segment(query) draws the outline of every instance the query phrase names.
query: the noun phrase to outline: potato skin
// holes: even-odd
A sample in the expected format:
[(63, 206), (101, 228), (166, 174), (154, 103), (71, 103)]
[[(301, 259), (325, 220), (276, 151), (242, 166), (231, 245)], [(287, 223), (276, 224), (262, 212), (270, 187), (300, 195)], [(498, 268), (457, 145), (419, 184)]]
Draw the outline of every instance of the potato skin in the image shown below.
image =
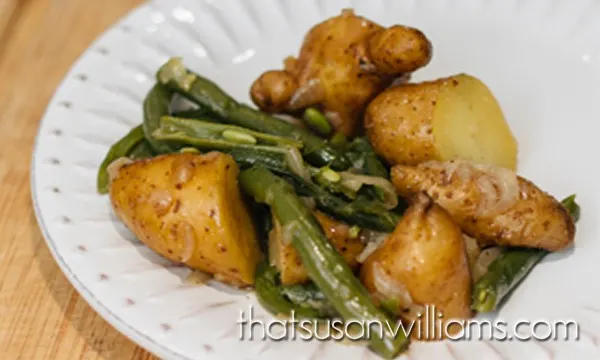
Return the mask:
[[(281, 240), (281, 230), (276, 224), (269, 240), (269, 250), (271, 254), (276, 254), (277, 262), (275, 265), (280, 272), (281, 284), (288, 285), (298, 284), (307, 282), (309, 278), (298, 254), (291, 244), (284, 244)], [(358, 255), (362, 252), (365, 246), (359, 237), (355, 238), (350, 238), (348, 225), (333, 219), (322, 212), (315, 211), (314, 215), (321, 226), (327, 238), (341, 255), (352, 269), (357, 269), (360, 264), (356, 259)]]
[(140, 240), (157, 253), (175, 262), (185, 264), (191, 268), (213, 274), (221, 281), (238, 286), (253, 285), (255, 267), (261, 257), (255, 230), (237, 184), (238, 166), (230, 155), (213, 152), (204, 155), (192, 154), (171, 154), (138, 161), (123, 165), (111, 183), (110, 196), (115, 213)]
[[(360, 276), (361, 280), (369, 291), (373, 294), (375, 300), (389, 300), (393, 294), (385, 294), (387, 287), (383, 287), (377, 277), (386, 277), (385, 283), (397, 286), (399, 291), (407, 291), (413, 303), (406, 304), (406, 300), (400, 297), (393, 299), (399, 302), (403, 311), (400, 315), (409, 320), (414, 320), (415, 310), (407, 311), (415, 306), (420, 307), (435, 305), (436, 310), (443, 314), (445, 320), (470, 318), (472, 314), (470, 309), (471, 299), (471, 275), (462, 234), (460, 229), (452, 220), (446, 211), (436, 204), (426, 195), (420, 194), (406, 212), (394, 231), (385, 241), (383, 245), (372, 254), (362, 266)], [(432, 339), (420, 338), (420, 340), (436, 340)]]
[(376, 67), (379, 72), (396, 75), (399, 74), (412, 72), (427, 65), (430, 61), (432, 57), (432, 45), (425, 35), (418, 29), (400, 25), (395, 25), (387, 29), (378, 32), (370, 37), (367, 44), (369, 57)]
[(250, 93), (253, 102), (262, 109), (268, 112), (280, 112), (284, 110), (286, 105), (299, 87), (295, 78), (285, 71), (277, 70), (272, 70), (264, 73), (254, 82), (251, 88)]
[(434, 81), (412, 84), (406, 84), (390, 88), (378, 95), (367, 107), (364, 119), (364, 126), (368, 137), (375, 151), (390, 164), (398, 164), (415, 165), (421, 162), (433, 159), (438, 159), (440, 156), (435, 146), (432, 126), (434, 109), (438, 95), (444, 88), (453, 85), (452, 78), (445, 78)]
[(565, 208), (554, 198), (541, 190), (531, 182), (517, 175), (518, 189), (518, 197), (512, 206), (496, 214), (482, 215), (474, 210), (484, 201), (483, 196), (476, 189), (477, 178), (491, 175), (471, 169), (472, 180), (466, 182), (457, 174), (451, 174), (444, 168), (455, 161), (443, 163), (431, 161), (414, 167), (397, 165), (392, 168), (392, 180), (400, 196), (409, 196), (421, 192), (425, 192), (444, 208), (467, 234), (476, 239), (482, 246), (494, 244), (502, 246), (514, 246), (538, 248), (557, 252), (573, 243), (575, 232), (574, 221)]
[(415, 165), (428, 160), (444, 160), (463, 159), (482, 163), (498, 165), (515, 170), (517, 165), (518, 145), (507, 122), (500, 106), (490, 89), (481, 80), (466, 74), (459, 74), (450, 77), (416, 84), (406, 84), (391, 88), (378, 95), (368, 106), (365, 115), (365, 126), (366, 132), (376, 152), (391, 164)]
[[(316, 25), (306, 34), (297, 58), (287, 58), (284, 63), (286, 73), (295, 78), (302, 98), (307, 100), (297, 101), (296, 96), (286, 101), (283, 97), (267, 106), (260, 99), (267, 98), (272, 91), (263, 86), (260, 92), (254, 92), (252, 97), (256, 105), (266, 111), (283, 109), (288, 112), (298, 111), (310, 106), (316, 106), (322, 110), (334, 128), (348, 136), (355, 135), (360, 129), (360, 125), (366, 104), (378, 93), (391, 84), (395, 76), (399, 76), (405, 71), (413, 71), (426, 64), (429, 60), (430, 54), (422, 54), (431, 49), (431, 45), (425, 36), (416, 30), (406, 27), (394, 27), (388, 30), (365, 18), (355, 15), (353, 11), (346, 9), (341, 14)], [(253, 86), (254, 90), (257, 83), (263, 82), (262, 75)], [(376, 62), (370, 59), (370, 54), (375, 55)], [(379, 69), (377, 64), (381, 64), (383, 68)]]

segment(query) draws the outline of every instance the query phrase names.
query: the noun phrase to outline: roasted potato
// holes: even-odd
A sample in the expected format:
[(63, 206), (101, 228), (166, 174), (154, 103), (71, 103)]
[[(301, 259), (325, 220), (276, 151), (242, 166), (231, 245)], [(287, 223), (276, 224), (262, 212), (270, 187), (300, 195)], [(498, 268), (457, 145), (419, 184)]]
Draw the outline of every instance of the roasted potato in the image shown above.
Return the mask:
[(344, 10), (341, 15), (329, 19), (313, 27), (306, 36), (297, 59), (292, 57), (286, 59), (284, 63), (285, 70), (268, 71), (259, 77), (251, 87), (250, 94), (253, 101), (262, 110), (272, 112), (292, 112), (312, 106), (320, 107), (335, 129), (347, 135), (354, 135), (360, 128), (360, 122), (366, 104), (379, 92), (391, 84), (396, 76), (414, 71), (424, 66), (430, 61), (432, 54), (431, 43), (419, 30), (399, 25), (387, 29), (362, 17), (356, 16), (352, 10)]
[(399, 194), (407, 197), (420, 192), (425, 192), (444, 208), (468, 235), (478, 240), (481, 246), (494, 244), (502, 246), (514, 246), (538, 248), (557, 252), (573, 243), (575, 231), (574, 221), (567, 211), (556, 199), (541, 190), (529, 181), (504, 168), (487, 165), (478, 165), (463, 161), (454, 161), (444, 162), (430, 161), (414, 167), (397, 165), (392, 168), (392, 180)]
[(470, 318), (472, 314), (470, 309), (471, 299), (471, 276), (463, 236), (459, 227), (453, 222), (448, 213), (424, 194), (420, 194), (406, 212), (394, 231), (385, 241), (382, 246), (373, 253), (362, 266), (360, 274), (361, 280), (377, 301), (395, 301), (399, 307), (399, 314), (407, 320), (415, 320), (419, 313), (423, 314), (424, 306), (432, 306), (444, 316), (444, 320)]
[(238, 166), (230, 155), (214, 152), (204, 155), (192, 154), (172, 154), (123, 164), (117, 169), (111, 169), (113, 176), (110, 187), (110, 198), (117, 217), (145, 244), (159, 254), (175, 262), (185, 264), (191, 268), (213, 274), (221, 281), (238, 286), (253, 285), (255, 268), (261, 257), (254, 227), (237, 184)]
[(406, 84), (390, 88), (379, 95), (368, 105), (365, 115), (365, 126), (366, 132), (376, 152), (391, 164), (415, 165), (428, 160), (441, 160), (464, 159), (482, 163), (499, 165), (515, 170), (517, 165), (517, 143), (494, 96), (484, 83), (471, 75), (462, 74), (434, 81), (415, 84)]
[[(298, 254), (291, 243), (286, 244), (283, 239), (282, 229), (276, 221), (274, 221), (274, 227), (269, 236), (269, 254), (271, 265), (275, 266), (280, 272), (280, 276), (282, 284), (287, 285), (297, 284), (307, 282), (309, 278)], [(327, 238), (350, 266), (352, 269), (357, 269), (359, 265), (357, 258), (363, 250), (365, 246), (359, 237), (351, 238), (349, 234), (349, 227), (347, 224), (337, 221), (318, 211), (315, 211), (314, 215), (321, 226)]]

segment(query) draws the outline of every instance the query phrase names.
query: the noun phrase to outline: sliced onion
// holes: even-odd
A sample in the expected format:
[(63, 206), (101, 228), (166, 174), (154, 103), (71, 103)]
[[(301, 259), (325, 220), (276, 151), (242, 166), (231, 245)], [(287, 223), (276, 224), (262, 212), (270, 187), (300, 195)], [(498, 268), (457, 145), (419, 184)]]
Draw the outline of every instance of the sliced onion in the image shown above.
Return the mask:
[(268, 252), (270, 265), (281, 271), (282, 267), (280, 254), (281, 252), (279, 248), (280, 244), (281, 236), (281, 227), (279, 221), (273, 216), (273, 226), (269, 234), (269, 250)]
[(309, 171), (305, 165), (303, 160), (302, 155), (298, 149), (294, 147), (288, 147), (288, 151), (286, 153), (286, 160), (291, 171), (305, 180), (311, 183), (311, 179)]
[(304, 122), (300, 119), (296, 117), (286, 114), (276, 114), (275, 116), (280, 119), (284, 121), (292, 124), (298, 127), (305, 128), (306, 128)]
[(130, 158), (124, 157), (122, 157), (115, 160), (109, 164), (107, 168), (107, 172), (109, 176), (109, 184), (113, 181), (118, 177), (120, 170), (122, 167), (133, 162)]
[(477, 260), (481, 252), (481, 250), (476, 240), (476, 239), (473, 238), (465, 234), (463, 234), (464, 241), (468, 260), (470, 266), (473, 267)]
[(361, 241), (366, 244), (365, 248), (363, 250), (355, 259), (360, 263), (364, 263), (371, 254), (381, 247), (389, 235), (388, 233), (376, 232), (368, 229), (364, 229), (361, 233), (360, 238)]
[(281, 227), (281, 241), (284, 245), (288, 245), (292, 243), (293, 237), (297, 229), (298, 229), (302, 226), (298, 220), (295, 220)]
[[(194, 177), (194, 164), (189, 157), (179, 157), (174, 160), (171, 166), (171, 178), (174, 184), (183, 185), (189, 181)], [(213, 154), (210, 159), (208, 160), (212, 159)]]
[(292, 96), (288, 104), (288, 108), (291, 110), (295, 110), (302, 109), (321, 102), (325, 96), (325, 92), (320, 79), (309, 79), (305, 85), (297, 89), (295, 93)]
[(398, 199), (395, 188), (389, 180), (381, 177), (371, 176), (356, 174), (347, 171), (345, 172), (340, 172), (341, 180), (341, 185), (355, 192), (356, 192), (364, 185), (372, 185), (382, 190), (384, 195), (383, 204), (386, 209), (394, 209), (398, 204)]
[(503, 253), (504, 249), (500, 247), (491, 247), (481, 251), (481, 252), (472, 268), (472, 274), (474, 282), (478, 281), (481, 277), (487, 273), (489, 265)]
[(519, 199), (519, 185), (518, 178), (515, 172), (509, 169), (489, 164), (478, 164), (463, 160), (454, 160), (447, 162), (428, 161), (418, 166), (421, 167), (446, 171), (446, 176), (445, 181), (450, 182), (456, 177), (457, 182), (462, 185), (463, 191), (459, 191), (455, 202), (460, 202), (460, 196), (465, 197), (474, 196), (472, 195), (474, 189), (478, 192), (477, 202), (474, 201), (473, 215), (478, 216), (487, 217), (492, 216), (505, 211), (512, 207)]
[(517, 176), (515, 172), (502, 167), (484, 164), (474, 164), (473, 166), (477, 169), (484, 172), (486, 176), (481, 176), (477, 178), (476, 183), (479, 188), (481, 193), (485, 195), (484, 199), (478, 208), (478, 212), (483, 216), (490, 216), (505, 211), (514, 205), (519, 200), (519, 184)]
[(187, 277), (186, 276), (185, 282), (186, 284), (197, 285), (203, 285), (207, 283), (212, 277), (212, 275), (208, 273), (202, 271), (196, 270), (191, 270)]
[(408, 309), (414, 302), (405, 284), (395, 279), (386, 272), (378, 262), (373, 265), (373, 280), (376, 291), (384, 299), (390, 299), (397, 300), (399, 305), (403, 309)]
[(155, 211), (156, 215), (161, 216), (166, 215), (169, 211), (173, 202), (173, 199), (170, 193), (165, 189), (155, 189), (149, 196), (148, 200), (151, 205)]
[(191, 259), (193, 255), (195, 250), (196, 242), (195, 232), (193, 226), (187, 222), (185, 221), (179, 223), (178, 228), (178, 235), (183, 241), (183, 249), (180, 255), (181, 261), (183, 263), (187, 263)]

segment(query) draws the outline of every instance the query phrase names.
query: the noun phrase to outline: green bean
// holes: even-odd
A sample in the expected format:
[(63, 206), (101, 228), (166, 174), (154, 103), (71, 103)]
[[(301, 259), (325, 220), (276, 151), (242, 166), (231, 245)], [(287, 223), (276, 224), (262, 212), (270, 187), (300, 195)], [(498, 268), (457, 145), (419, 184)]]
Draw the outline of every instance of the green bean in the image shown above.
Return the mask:
[(146, 138), (153, 150), (155, 152), (160, 154), (172, 152), (178, 150), (171, 144), (167, 144), (157, 140), (152, 135), (155, 130), (160, 127), (161, 117), (169, 114), (169, 108), (172, 95), (170, 91), (160, 84), (158, 82), (149, 92), (144, 100), (143, 109), (144, 119), (143, 126), (143, 130)]
[(263, 262), (257, 266), (255, 277), (255, 287), (257, 298), (262, 306), (268, 311), (276, 315), (282, 314), (289, 315), (293, 311), (301, 318), (313, 319), (322, 317), (322, 314), (317, 310), (297, 305), (285, 297), (282, 291), (281, 286), (278, 282), (277, 272), (275, 268), (270, 267), (267, 263)]
[(154, 156), (154, 153), (148, 141), (144, 138), (144, 140), (137, 144), (131, 151), (127, 156), (133, 160), (135, 160), (149, 158)]
[(205, 120), (205, 121), (209, 119), (210, 112), (207, 110), (203, 108), (197, 108), (199, 109), (194, 109), (175, 112), (173, 113), (173, 117), (192, 119), (201, 119)]
[[(227, 125), (208, 123), (201, 120), (178, 119), (171, 117), (163, 117), (161, 127), (153, 133), (153, 137), (163, 142), (172, 142), (181, 146), (191, 146), (204, 151), (217, 150), (230, 154), (242, 169), (248, 168), (255, 165), (261, 165), (272, 171), (289, 179), (301, 194), (314, 198), (318, 208), (330, 215), (349, 224), (379, 231), (391, 232), (394, 228), (399, 219), (398, 215), (385, 209), (381, 203), (362, 199), (355, 200), (350, 202), (335, 196), (319, 185), (305, 179), (292, 171), (288, 163), (288, 146), (291, 140)], [(223, 130), (229, 128), (242, 129), (248, 132), (258, 139), (258, 145), (241, 144), (227, 140), (222, 135)]]
[(337, 315), (337, 313), (320, 289), (315, 284), (311, 282), (307, 284), (301, 284), (282, 286), (281, 289), (282, 294), (293, 303), (303, 308), (312, 309), (318, 311), (321, 317), (333, 317)]
[(336, 132), (329, 140), (329, 144), (336, 149), (340, 151), (345, 151), (349, 144), (348, 141), (347, 137), (341, 132)]
[[(496, 310), (501, 304), (544, 256), (548, 254), (546, 250), (519, 248), (510, 248), (504, 252), (489, 265), (487, 273), (476, 282), (473, 292), (472, 308), (479, 312), (488, 312)], [(580, 211), (579, 207), (575, 201), (575, 196), (573, 195), (562, 201), (563, 206), (565, 206), (575, 221), (579, 218)]]
[(141, 125), (139, 125), (126, 134), (126, 135), (111, 146), (99, 168), (97, 176), (97, 191), (102, 194), (108, 193), (109, 181), (108, 166), (114, 161), (122, 157), (126, 157), (140, 145), (144, 143), (144, 133)]
[(350, 144), (348, 150), (348, 156), (352, 162), (355, 168), (362, 170), (364, 174), (385, 178), (389, 180), (389, 173), (385, 166), (376, 154), (367, 138), (363, 137), (356, 137)]
[(300, 141), (304, 144), (303, 151), (304, 155), (309, 162), (319, 166), (330, 165), (336, 169), (346, 169), (349, 165), (347, 159), (339, 152), (333, 148), (324, 140), (307, 130), (295, 126), (285, 121), (237, 102), (214, 83), (186, 69), (180, 58), (173, 58), (163, 65), (157, 74), (158, 80), (167, 87), (220, 117), (221, 121), (258, 131), (293, 138)]
[(332, 128), (329, 122), (325, 116), (318, 110), (314, 108), (307, 108), (304, 112), (303, 117), (304, 123), (310, 128), (315, 131), (320, 135), (325, 136), (329, 136), (332, 130)]
[(562, 200), (562, 204), (567, 210), (570, 213), (576, 223), (580, 218), (581, 214), (580, 206), (576, 203), (576, 196), (577, 195), (573, 194)]
[(472, 307), (475, 311), (482, 312), (494, 311), (502, 301), (525, 277), (531, 270), (547, 253), (546, 251), (537, 249), (517, 248), (512, 248), (507, 250), (489, 265), (487, 273), (476, 282), (473, 293)]
[(407, 347), (409, 340), (403, 333), (393, 335), (386, 325), (394, 326), (391, 319), (372, 302), (369, 294), (340, 255), (326, 238), (319, 224), (311, 212), (294, 192), (293, 187), (287, 182), (261, 167), (253, 167), (240, 173), (239, 178), (240, 185), (245, 193), (251, 196), (258, 202), (270, 205), (272, 212), (281, 224), (283, 229), (291, 235), (291, 241), (310, 277), (322, 292), (335, 309), (345, 320), (372, 321), (379, 321), (384, 329), (380, 334), (373, 334), (369, 340), (374, 351), (386, 358), (392, 358)]

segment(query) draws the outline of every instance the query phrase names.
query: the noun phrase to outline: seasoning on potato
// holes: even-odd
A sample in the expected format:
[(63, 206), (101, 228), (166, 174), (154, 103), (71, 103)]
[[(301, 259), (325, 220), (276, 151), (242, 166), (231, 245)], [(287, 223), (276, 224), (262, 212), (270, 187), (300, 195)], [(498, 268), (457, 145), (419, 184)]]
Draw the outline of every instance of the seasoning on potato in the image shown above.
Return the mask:
[(230, 155), (213, 152), (203, 155), (184, 153), (164, 155), (149, 159), (126, 163), (120, 166), (110, 185), (110, 197), (117, 216), (145, 244), (159, 254), (175, 262), (185, 264), (191, 268), (213, 274), (221, 281), (238, 286), (253, 285), (255, 268), (261, 257), (255, 230), (237, 183), (238, 166)]
[(365, 115), (365, 126), (366, 132), (376, 152), (391, 164), (416, 165), (427, 160), (441, 160), (464, 159), (480, 163), (493, 164), (515, 170), (517, 165), (517, 143), (497, 101), (487, 86), (481, 80), (469, 75), (462, 74), (429, 82), (402, 85), (388, 89), (377, 96), (368, 106)]
[(425, 191), (437, 203), (449, 212), (452, 217), (466, 233), (479, 241), (480, 245), (494, 245), (538, 248), (553, 251), (561, 250), (573, 243), (575, 232), (574, 220), (560, 202), (527, 180), (504, 168), (470, 163), (465, 161), (436, 162), (432, 161), (414, 167), (397, 165), (392, 168), (392, 180), (400, 196), (408, 196)]

